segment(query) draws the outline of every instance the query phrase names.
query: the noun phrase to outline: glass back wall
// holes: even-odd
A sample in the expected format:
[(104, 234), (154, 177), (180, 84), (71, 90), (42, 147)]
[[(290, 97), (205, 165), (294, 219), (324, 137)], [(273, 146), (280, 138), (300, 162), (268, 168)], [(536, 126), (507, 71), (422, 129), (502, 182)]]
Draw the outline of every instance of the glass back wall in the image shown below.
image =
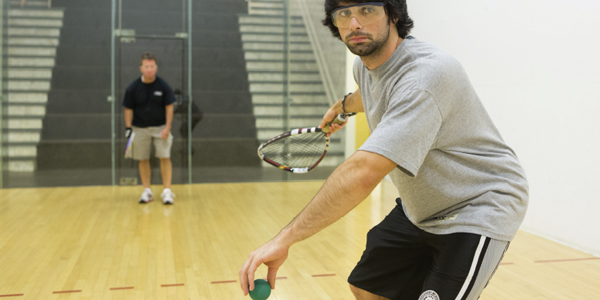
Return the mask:
[[(113, 116), (113, 127), (116, 132), (113, 142), (114, 184), (138, 184), (138, 162), (130, 158), (126, 159), (123, 154), (127, 146), (127, 140), (124, 136), (125, 129), (123, 100), (127, 87), (133, 82), (140, 79), (141, 54), (152, 53), (157, 57), (158, 71), (156, 75), (166, 82), (175, 93), (174, 114), (171, 132), (174, 137), (171, 154), (173, 170), (173, 184), (190, 182), (189, 166), (190, 162), (189, 139), (188, 130), (191, 126), (192, 112), (190, 92), (188, 88), (190, 80), (189, 55), (190, 37), (189, 32), (188, 0), (167, 2), (163, 1), (113, 0), (114, 35), (112, 55), (113, 70), (112, 79), (114, 91)], [(151, 147), (150, 160), (152, 184), (162, 184), (160, 165), (160, 161), (155, 155), (155, 148)], [(133, 112), (148, 114), (138, 108)], [(152, 102), (161, 98), (153, 97)]]
[[(296, 1), (197, 0), (193, 1), (129, 0), (100, 1), (88, 0), (28, 0), (24, 2), (2, 0), (2, 78), (2, 177), (2, 188), (129, 184), (140, 184), (136, 161), (123, 158), (126, 144), (122, 102), (126, 87), (139, 76), (140, 54), (150, 51), (158, 56), (158, 75), (166, 80), (177, 93), (172, 131), (174, 139), (171, 155), (173, 166), (173, 183), (264, 181), (325, 179), (344, 158), (343, 132), (334, 135), (329, 153), (319, 167), (307, 174), (291, 174), (263, 164), (255, 152), (260, 143), (291, 128), (317, 126), (330, 104), (343, 95), (344, 63), (345, 52), (342, 43), (334, 39), (320, 23), (323, 12), (321, 1), (306, 0)], [(161, 184), (158, 160), (151, 160), (153, 184)]]

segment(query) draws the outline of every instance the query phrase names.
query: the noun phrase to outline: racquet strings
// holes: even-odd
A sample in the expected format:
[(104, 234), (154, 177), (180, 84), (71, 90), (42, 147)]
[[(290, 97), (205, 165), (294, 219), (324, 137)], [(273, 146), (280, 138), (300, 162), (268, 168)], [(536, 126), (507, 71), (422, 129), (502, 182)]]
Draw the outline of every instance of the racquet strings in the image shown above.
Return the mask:
[(312, 166), (320, 160), (321, 156), (327, 151), (327, 137), (322, 132), (316, 132), (314, 133), (310, 133), (294, 135), (273, 141), (262, 148), (261, 153), (267, 158), (279, 164), (294, 168), (307, 168)]

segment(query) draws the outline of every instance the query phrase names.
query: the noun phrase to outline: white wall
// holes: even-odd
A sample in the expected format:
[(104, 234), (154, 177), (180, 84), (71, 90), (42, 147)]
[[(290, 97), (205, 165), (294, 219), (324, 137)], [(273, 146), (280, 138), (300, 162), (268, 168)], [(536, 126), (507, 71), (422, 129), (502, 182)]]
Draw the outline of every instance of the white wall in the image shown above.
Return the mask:
[(416, 23), (412, 35), (422, 40), (431, 42), (455, 56), (465, 67), (479, 95), (506, 141), (517, 153), (527, 173), (530, 185), (530, 205), (523, 229), (600, 257), (600, 1), (596, 0), (408, 0), (409, 13)]

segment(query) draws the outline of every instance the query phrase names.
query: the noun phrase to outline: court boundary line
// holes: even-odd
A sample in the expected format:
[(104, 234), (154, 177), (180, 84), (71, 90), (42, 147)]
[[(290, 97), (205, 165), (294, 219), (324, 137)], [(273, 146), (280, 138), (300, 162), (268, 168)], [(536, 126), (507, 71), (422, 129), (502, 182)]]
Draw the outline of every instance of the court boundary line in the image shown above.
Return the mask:
[(132, 286), (130, 287), (115, 287), (109, 289), (111, 290), (125, 290), (134, 289), (134, 287)]
[(181, 286), (185, 286), (185, 283), (177, 283), (175, 284), (162, 284), (161, 287), (168, 287)]
[(336, 274), (318, 274), (314, 275), (310, 275), (313, 277), (327, 277), (336, 276)]
[(83, 291), (81, 290), (67, 290), (63, 291), (54, 291), (53, 294), (57, 294), (72, 293), (79, 293)]
[(231, 283), (235, 283), (238, 281), (236, 280), (227, 280), (223, 281), (211, 281), (211, 284), (220, 284)]
[(544, 263), (561, 262), (576, 261), (595, 260), (599, 260), (600, 258), (600, 257), (591, 257), (587, 258), (580, 258), (566, 259), (548, 260), (543, 260), (533, 261), (536, 263)]

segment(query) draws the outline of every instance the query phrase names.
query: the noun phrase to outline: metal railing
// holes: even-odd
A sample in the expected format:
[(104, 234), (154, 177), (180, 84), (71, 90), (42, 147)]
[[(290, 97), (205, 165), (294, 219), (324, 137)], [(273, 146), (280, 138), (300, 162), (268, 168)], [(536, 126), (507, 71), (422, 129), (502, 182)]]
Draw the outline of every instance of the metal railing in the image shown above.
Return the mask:
[(315, 19), (314, 21), (305, 1), (303, 0), (296, 0), (298, 5), (307, 31), (308, 37), (314, 53), (316, 61), (328, 100), (330, 105), (333, 105), (337, 99), (331, 73), (327, 64), (322, 46), (318, 39), (315, 26)]
[[(3, 175), (5, 169), (4, 150), (4, 141), (5, 137), (3, 134), (4, 130), (3, 109), (5, 103), (6, 95), (4, 89), (4, 83), (0, 88), (0, 189), (2, 189), (4, 180)], [(3, 37), (0, 37), (0, 59), (4, 60), (4, 52), (3, 54), (5, 40), (4, 27), (3, 28), (4, 20), (4, 15), (5, 11), (4, 2), (3, 0), (0, 4), (0, 33)], [(3, 82), (4, 78), (3, 77), (4, 71), (3, 66), (6, 64), (1, 60), (0, 67), (0, 82)]]
[[(287, 63), (289, 63), (289, 57), (290, 41), (289, 37), (290, 33), (289, 28), (291, 15), (288, 11), (292, 1), (295, 1), (298, 8), (308, 35), (309, 40), (315, 56), (316, 63), (318, 67), (320, 76), (324, 87), (327, 99), (330, 105), (333, 105), (337, 99), (336, 89), (332, 79), (331, 73), (329, 69), (322, 45), (319, 40), (315, 26), (319, 21), (314, 19), (305, 0), (282, 0), (284, 7), (284, 18), (288, 19), (286, 23), (284, 20), (284, 44), (284, 53), (284, 57), (288, 57)], [(251, 11), (253, 0), (246, 0), (248, 3), (248, 12)]]

